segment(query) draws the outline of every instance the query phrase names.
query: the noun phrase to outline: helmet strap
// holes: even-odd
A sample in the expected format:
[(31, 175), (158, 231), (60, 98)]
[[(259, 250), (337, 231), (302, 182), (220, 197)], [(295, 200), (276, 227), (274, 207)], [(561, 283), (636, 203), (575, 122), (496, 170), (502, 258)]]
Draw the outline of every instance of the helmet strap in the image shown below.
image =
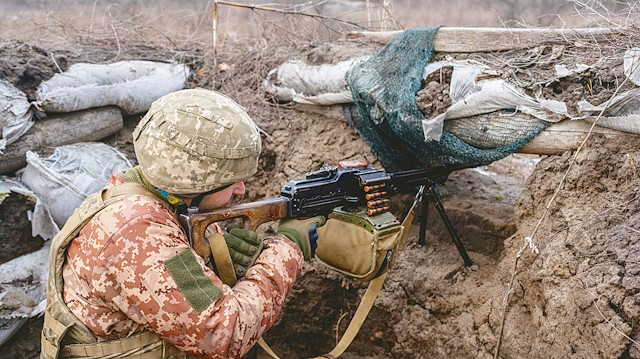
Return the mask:
[(187, 209), (187, 212), (191, 214), (194, 213), (198, 213), (199, 209), (198, 207), (204, 197), (210, 194), (211, 194), (224, 190), (234, 184), (232, 183), (214, 189), (210, 191), (203, 193), (201, 193), (192, 198), (191, 202)]
[(199, 209), (198, 207), (203, 198), (209, 194), (209, 192), (205, 193), (203, 193), (199, 194), (192, 199), (190, 204), (188, 208), (187, 207), (187, 212), (191, 214), (192, 213), (198, 213)]

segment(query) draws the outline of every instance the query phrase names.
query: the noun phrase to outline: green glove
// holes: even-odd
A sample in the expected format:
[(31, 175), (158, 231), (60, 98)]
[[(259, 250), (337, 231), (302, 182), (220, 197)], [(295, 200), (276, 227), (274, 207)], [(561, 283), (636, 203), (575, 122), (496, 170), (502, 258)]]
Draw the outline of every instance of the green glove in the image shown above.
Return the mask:
[(261, 252), (263, 247), (263, 243), (257, 236), (255, 232), (241, 228), (239, 224), (232, 224), (226, 228), (227, 233), (223, 234), (223, 236), (227, 244), (236, 275), (237, 279), (243, 278), (249, 268), (253, 265)]
[(299, 246), (303, 253), (305, 261), (307, 261), (314, 257), (317, 244), (318, 235), (316, 231), (317, 228), (325, 224), (326, 220), (325, 216), (317, 216), (305, 220), (291, 219), (284, 219), (280, 220), (277, 232), (276, 234), (286, 237)]

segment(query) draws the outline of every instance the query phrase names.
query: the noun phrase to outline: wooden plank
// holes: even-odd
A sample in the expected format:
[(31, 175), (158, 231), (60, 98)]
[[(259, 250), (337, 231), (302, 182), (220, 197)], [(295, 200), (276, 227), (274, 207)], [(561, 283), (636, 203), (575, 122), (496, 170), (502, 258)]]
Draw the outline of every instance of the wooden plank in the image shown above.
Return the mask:
[[(576, 150), (588, 134), (592, 124), (582, 120), (565, 120), (550, 126), (517, 151), (517, 153), (545, 155), (559, 155), (569, 150)], [(607, 128), (595, 125), (593, 134), (603, 135), (606, 137), (621, 136), (633, 136), (638, 137), (638, 135)]]
[[(433, 44), (435, 52), (476, 52), (497, 51), (533, 47), (546, 43), (566, 43), (575, 42), (580, 39), (597, 40), (620, 33), (614, 29), (606, 28), (545, 29), (541, 28), (478, 28), (442, 27), (436, 33)], [(402, 31), (372, 32), (361, 31), (363, 32), (351, 32), (347, 34), (347, 39), (375, 42), (385, 44)]]
[(7, 146), (6, 150), (0, 155), (0, 174), (8, 174), (27, 165), (25, 155), (28, 150), (36, 151), (46, 147), (54, 147), (79, 142), (90, 142), (102, 139), (122, 129), (123, 125), (123, 119), (120, 109), (114, 106), (110, 106), (56, 115), (40, 121), (36, 121), (32, 128), (28, 131), (15, 142)]

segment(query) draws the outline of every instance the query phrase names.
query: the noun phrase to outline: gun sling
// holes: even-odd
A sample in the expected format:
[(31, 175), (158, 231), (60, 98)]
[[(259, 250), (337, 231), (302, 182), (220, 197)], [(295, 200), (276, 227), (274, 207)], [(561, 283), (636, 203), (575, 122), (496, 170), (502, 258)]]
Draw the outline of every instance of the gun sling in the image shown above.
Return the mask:
[[(384, 273), (370, 281), (366, 291), (349, 325), (337, 345), (330, 352), (311, 359), (317, 359), (338, 358), (348, 347), (358, 333), (377, 297), (387, 276), (387, 272)], [(212, 253), (223, 252), (216, 257), (214, 253), (214, 259), (220, 274), (221, 280), (226, 284), (235, 283), (235, 276), (230, 258), (226, 261), (225, 257), (229, 257), (228, 249), (225, 244), (224, 248), (216, 245), (216, 252), (212, 243), (211, 247)], [(403, 243), (410, 225), (414, 218), (414, 210), (417, 202), (415, 201), (401, 225), (408, 230), (404, 230), (399, 241), (399, 247)], [(270, 348), (263, 338), (259, 338), (258, 343), (262, 349), (274, 359), (280, 359), (278, 355)], [(231, 272), (233, 279), (229, 276), (226, 278), (222, 276), (222, 271), (218, 263), (224, 263), (225, 266), (230, 266), (230, 269), (226, 269), (225, 272)], [(221, 238), (223, 243), (225, 238), (220, 234), (216, 234)], [(221, 258), (221, 262), (216, 261), (218, 257)]]

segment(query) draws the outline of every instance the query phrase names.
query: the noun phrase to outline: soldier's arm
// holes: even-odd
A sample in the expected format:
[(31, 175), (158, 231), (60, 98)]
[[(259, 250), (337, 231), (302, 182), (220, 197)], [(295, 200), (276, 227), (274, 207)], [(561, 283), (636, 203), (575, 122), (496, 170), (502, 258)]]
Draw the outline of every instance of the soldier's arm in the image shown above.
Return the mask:
[(168, 221), (157, 214), (149, 214), (137, 218), (126, 225), (103, 250), (95, 265), (103, 268), (93, 273), (102, 273), (91, 279), (98, 289), (102, 283), (110, 282), (119, 290), (96, 293), (106, 302), (112, 302), (131, 319), (151, 330), (184, 351), (213, 358), (241, 356), (249, 350), (278, 317), (288, 293), (301, 270), (302, 254), (296, 246), (286, 239), (276, 237), (265, 239), (265, 248), (255, 264), (233, 288), (223, 285), (219, 278), (204, 265), (204, 261), (192, 251), (177, 222)]

